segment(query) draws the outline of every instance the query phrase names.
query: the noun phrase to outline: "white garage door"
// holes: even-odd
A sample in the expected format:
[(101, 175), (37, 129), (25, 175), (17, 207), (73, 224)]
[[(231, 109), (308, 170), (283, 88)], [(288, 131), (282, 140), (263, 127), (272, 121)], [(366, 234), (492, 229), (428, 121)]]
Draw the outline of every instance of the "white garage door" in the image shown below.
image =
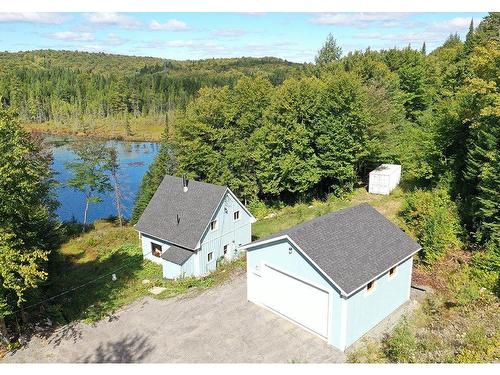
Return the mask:
[(262, 303), (273, 310), (283, 315), (297, 323), (322, 336), (327, 338), (328, 334), (328, 322), (329, 296), (327, 292), (269, 266), (265, 265), (262, 271)]

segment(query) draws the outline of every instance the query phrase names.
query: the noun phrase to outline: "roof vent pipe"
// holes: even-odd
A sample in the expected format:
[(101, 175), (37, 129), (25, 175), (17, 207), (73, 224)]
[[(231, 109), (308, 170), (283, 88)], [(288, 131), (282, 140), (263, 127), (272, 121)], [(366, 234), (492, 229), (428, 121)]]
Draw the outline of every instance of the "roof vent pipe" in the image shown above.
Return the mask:
[(185, 175), (183, 175), (182, 178), (183, 188), (183, 192), (187, 192), (188, 190), (188, 180), (187, 180)]

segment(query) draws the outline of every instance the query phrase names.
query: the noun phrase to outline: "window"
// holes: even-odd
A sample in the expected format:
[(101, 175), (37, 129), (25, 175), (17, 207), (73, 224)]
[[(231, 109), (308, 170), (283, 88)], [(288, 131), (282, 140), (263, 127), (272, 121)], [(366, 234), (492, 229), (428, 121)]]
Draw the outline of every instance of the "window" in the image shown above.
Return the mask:
[(389, 271), (389, 277), (394, 277), (396, 274), (396, 266), (392, 267)]
[(375, 281), (373, 280), (374, 281), (370, 281), (367, 285), (367, 292), (370, 292), (374, 290), (375, 285)]
[(228, 244), (224, 245), (223, 250), (223, 254), (226, 255), (228, 250), (228, 245), (226, 245)]
[(211, 262), (213, 258), (213, 252), (209, 252), (211, 253), (208, 253), (208, 262)]
[(151, 242), (151, 252), (153, 256), (160, 257), (162, 253), (162, 248), (160, 244), (155, 243)]
[(217, 229), (217, 220), (214, 220), (210, 222), (210, 230), (213, 231)]
[(240, 216), (239, 215), (239, 211), (235, 211), (233, 214), (233, 218), (235, 222), (236, 221), (239, 220)]

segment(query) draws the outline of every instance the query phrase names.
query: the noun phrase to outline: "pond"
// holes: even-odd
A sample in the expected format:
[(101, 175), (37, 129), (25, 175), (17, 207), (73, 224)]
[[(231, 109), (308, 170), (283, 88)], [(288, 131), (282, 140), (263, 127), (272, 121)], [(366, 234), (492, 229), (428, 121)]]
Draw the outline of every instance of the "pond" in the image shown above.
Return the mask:
[[(152, 142), (126, 142), (125, 141), (107, 141), (106, 145), (116, 149), (120, 167), (120, 181), (124, 196), (124, 216), (129, 219), (135, 199), (144, 175), (157, 154), (159, 149), (159, 144)], [(60, 204), (56, 212), (62, 221), (75, 220), (82, 223), (85, 204), (85, 198), (83, 194), (67, 186), (66, 182), (71, 175), (66, 166), (66, 162), (77, 159), (71, 148), (71, 143), (77, 140), (73, 137), (47, 136), (43, 139), (53, 153), (53, 168), (56, 173), (55, 177), (59, 184), (56, 190), (57, 198)], [(88, 222), (91, 223), (97, 219), (117, 215), (116, 210), (111, 193), (101, 195), (102, 202), (89, 205)]]

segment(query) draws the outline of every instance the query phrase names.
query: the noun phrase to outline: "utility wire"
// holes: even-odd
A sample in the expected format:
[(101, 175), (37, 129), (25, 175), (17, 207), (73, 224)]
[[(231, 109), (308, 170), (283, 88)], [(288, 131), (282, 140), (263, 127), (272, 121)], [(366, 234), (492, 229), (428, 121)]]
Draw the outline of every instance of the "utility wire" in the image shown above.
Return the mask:
[[(27, 306), (12, 312), (5, 314), (10, 315), (15, 314), (24, 310), (30, 309), (34, 307), (55, 299), (59, 297), (74, 291), (80, 289), (97, 281), (106, 277), (108, 277), (113, 274), (126, 267), (133, 262), (130, 261), (124, 265), (108, 273), (95, 278), (83, 284), (68, 289), (56, 295), (43, 300), (33, 304)], [(152, 253), (152, 251), (142, 255), (143, 257), (148, 255)]]

